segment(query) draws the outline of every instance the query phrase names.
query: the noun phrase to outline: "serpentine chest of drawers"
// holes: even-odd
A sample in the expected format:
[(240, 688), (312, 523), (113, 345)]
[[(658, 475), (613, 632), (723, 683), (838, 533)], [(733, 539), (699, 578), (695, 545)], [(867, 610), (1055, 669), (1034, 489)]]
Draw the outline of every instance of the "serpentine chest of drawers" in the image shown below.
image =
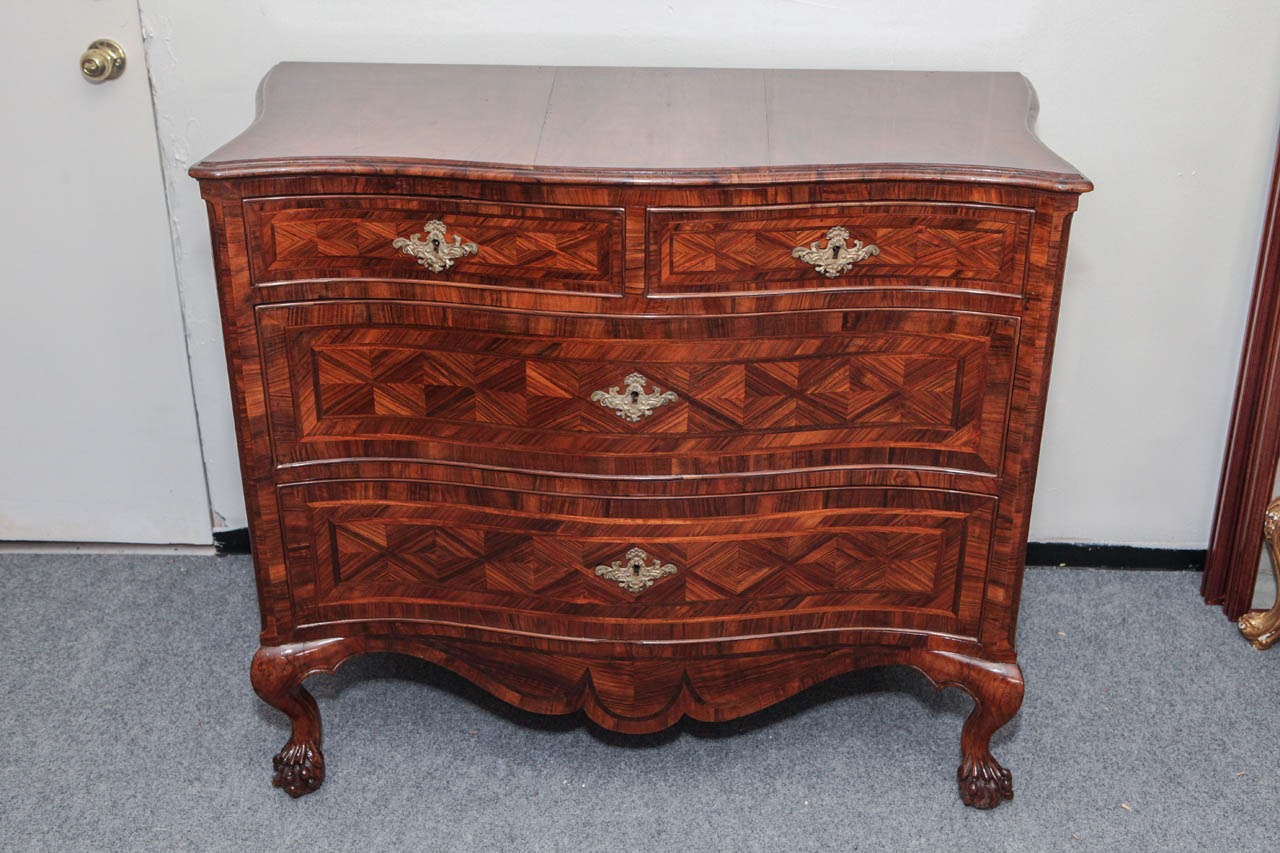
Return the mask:
[(297, 797), (324, 780), (318, 708), (300, 682), (363, 651), (396, 651), (435, 661), (521, 708), (554, 715), (580, 709), (602, 726), (623, 732), (654, 732), (686, 715), (711, 722), (750, 713), (851, 668), (904, 663), (976, 700), (961, 737), (960, 793), (967, 804), (989, 808), (1012, 795), (1010, 776), (989, 753), (989, 737), (1017, 711), (1024, 691), (1013, 636), (1069, 220), (1088, 181), (1030, 134), (1035, 96), (1019, 74), (280, 64), (262, 81), (253, 126), (191, 170), (207, 200), (263, 626), (250, 674), (259, 696), (291, 717), (292, 737), (274, 760), (275, 783)]

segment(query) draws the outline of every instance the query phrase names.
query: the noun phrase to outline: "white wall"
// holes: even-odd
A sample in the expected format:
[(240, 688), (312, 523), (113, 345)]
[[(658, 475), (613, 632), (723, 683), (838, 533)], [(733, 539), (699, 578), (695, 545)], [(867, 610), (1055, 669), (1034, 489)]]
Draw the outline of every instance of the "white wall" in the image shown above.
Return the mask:
[(721, 0), (505, 2), (501, 0), (273, 0), (226, 0), (218, 4), (141, 0), (169, 191), (211, 495), (217, 516), (226, 527), (244, 525), (204, 210), (186, 168), (251, 121), (255, 83), (280, 60), (467, 62), (472, 63), (1021, 70), (1031, 78), (1041, 98), (1040, 136), (1097, 183), (1075, 219), (1031, 538), (1201, 548), (1206, 543), (1280, 113), (1280, 5), (1274, 0), (1237, 0), (1217, 3), (1093, 0), (895, 0)]

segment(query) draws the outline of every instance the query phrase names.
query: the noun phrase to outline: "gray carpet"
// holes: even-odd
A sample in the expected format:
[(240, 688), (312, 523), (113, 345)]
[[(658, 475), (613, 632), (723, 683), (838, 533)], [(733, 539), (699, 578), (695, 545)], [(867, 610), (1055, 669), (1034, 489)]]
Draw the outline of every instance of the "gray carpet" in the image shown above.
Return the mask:
[(269, 785), (269, 757), (287, 738), (286, 719), (253, 696), (246, 670), (255, 645), (256, 613), (248, 558), (0, 554), (0, 847), (7, 849), (135, 849), (752, 850), (865, 849), (1092, 850), (1275, 849), (1280, 813), (1280, 649), (1262, 654), (1245, 645), (1218, 612), (1199, 603), (1197, 574), (1034, 569), (1028, 572), (1019, 640), (1028, 687), (1021, 714), (995, 737), (995, 752), (1013, 770), (1017, 797), (991, 813), (962, 808), (953, 783), (959, 732), (970, 701), (957, 691), (936, 692), (913, 671), (893, 667), (847, 675), (745, 720), (713, 726), (687, 722), (661, 735), (629, 738), (605, 733), (578, 717), (538, 717), (512, 709), (446, 672), (408, 658), (372, 655), (308, 682), (324, 713), (329, 778), (320, 792), (295, 802)]

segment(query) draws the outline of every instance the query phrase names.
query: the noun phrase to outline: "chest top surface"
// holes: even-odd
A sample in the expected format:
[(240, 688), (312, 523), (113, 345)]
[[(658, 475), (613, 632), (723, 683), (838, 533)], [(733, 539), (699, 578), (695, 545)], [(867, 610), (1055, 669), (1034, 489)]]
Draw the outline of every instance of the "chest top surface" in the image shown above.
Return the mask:
[(398, 64), (282, 63), (270, 71), (259, 86), (257, 118), (247, 130), (190, 170), (199, 179), (307, 172), (352, 173), (393, 170), (415, 175), (625, 183), (737, 183), (756, 181), (938, 178), (1004, 183), (1078, 192), (1092, 188), (1087, 178), (1037, 140), (1031, 128), (1038, 107), (1031, 84), (1019, 73), (476, 66)]

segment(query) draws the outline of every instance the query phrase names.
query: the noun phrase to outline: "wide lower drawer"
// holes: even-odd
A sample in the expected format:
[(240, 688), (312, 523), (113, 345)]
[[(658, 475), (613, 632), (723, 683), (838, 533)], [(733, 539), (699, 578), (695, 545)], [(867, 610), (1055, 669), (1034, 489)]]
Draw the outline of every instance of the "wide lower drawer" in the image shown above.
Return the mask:
[(330, 278), (423, 279), (509, 288), (620, 295), (623, 289), (623, 218), (622, 209), (500, 203), (418, 196), (327, 195), (247, 199), (244, 203), (251, 275), (255, 284)]
[(372, 301), (270, 305), (256, 309), (267, 380), (272, 445), (277, 464), (368, 457), (425, 459), (520, 469), (605, 475), (719, 474), (837, 466), (897, 466), (999, 474), (1019, 321), (1013, 317), (933, 310), (875, 309), (685, 318), (535, 314), (419, 303)]
[(647, 211), (647, 292), (654, 297), (859, 287), (958, 289), (1020, 295), (1026, 280), (1027, 254), (1033, 210), (988, 205), (905, 202), (853, 202), (821, 205), (780, 205), (736, 208), (657, 208)]
[(653, 637), (713, 637), (730, 622), (745, 630), (896, 626), (974, 635), (981, 606), (997, 499), (968, 493), (878, 488), (817, 489), (697, 498), (607, 499), (404, 481), (336, 481), (278, 486), (289, 586), (296, 625), (351, 619), (429, 619), (564, 635), (625, 638), (651, 631)]

